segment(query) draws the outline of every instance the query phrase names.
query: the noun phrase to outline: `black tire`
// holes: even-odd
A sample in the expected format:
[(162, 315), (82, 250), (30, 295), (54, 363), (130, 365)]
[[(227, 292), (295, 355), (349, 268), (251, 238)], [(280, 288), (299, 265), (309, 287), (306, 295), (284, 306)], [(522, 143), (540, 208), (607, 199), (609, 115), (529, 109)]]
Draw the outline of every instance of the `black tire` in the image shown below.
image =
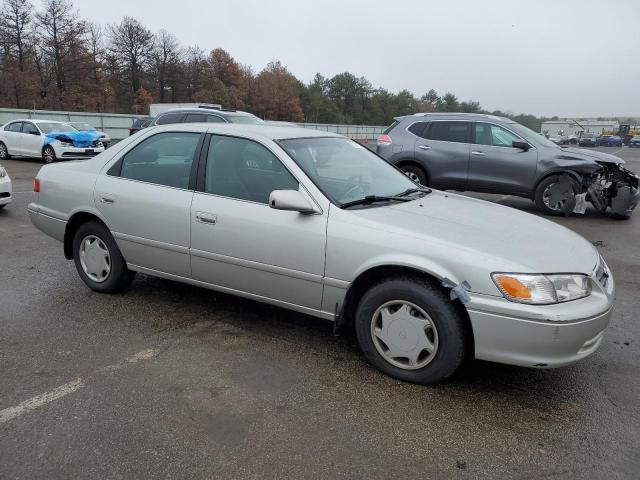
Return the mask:
[(0, 142), (0, 160), (7, 160), (11, 158), (11, 156), (8, 151), (8, 149), (4, 143), (2, 142)]
[(49, 164), (53, 163), (57, 161), (57, 156), (56, 158), (55, 150), (50, 145), (43, 147), (42, 154), (42, 158), (44, 162), (45, 163)]
[[(381, 281), (370, 288), (364, 295), (359, 303), (355, 318), (355, 326), (358, 342), (365, 356), (373, 366), (387, 375), (405, 381), (421, 384), (436, 384), (451, 376), (465, 359), (467, 343), (465, 321), (449, 298), (442, 290), (425, 279), (409, 277), (398, 277)], [(409, 302), (419, 307), (427, 313), (436, 329), (438, 338), (438, 345), (432, 360), (422, 368), (410, 370), (395, 366), (383, 357), (375, 346), (372, 333), (372, 323), (377, 310), (386, 303), (398, 300)]]
[[(94, 291), (102, 293), (115, 293), (120, 292), (130, 285), (135, 276), (135, 272), (128, 269), (125, 261), (111, 234), (104, 224), (97, 221), (90, 221), (81, 225), (75, 233), (73, 241), (73, 256), (75, 265), (79, 275), (87, 286)], [(107, 247), (110, 258), (110, 270), (107, 277), (103, 281), (97, 282), (90, 278), (83, 268), (80, 258), (80, 246), (83, 240), (90, 236), (97, 237)]]
[(420, 167), (416, 165), (403, 165), (400, 167), (403, 172), (413, 180), (419, 183), (424, 186), (428, 186), (428, 179), (425, 171)]
[[(570, 214), (573, 210), (573, 206), (572, 205), (568, 212), (562, 210), (558, 210), (550, 208), (544, 203), (543, 195), (547, 187), (552, 184), (560, 182), (560, 176), (553, 175), (545, 179), (539, 183), (535, 191), (534, 199), (537, 209), (543, 213), (550, 216), (565, 216)], [(574, 196), (573, 205), (575, 205), (575, 197), (578, 193), (578, 186), (574, 179), (570, 179), (573, 187)]]

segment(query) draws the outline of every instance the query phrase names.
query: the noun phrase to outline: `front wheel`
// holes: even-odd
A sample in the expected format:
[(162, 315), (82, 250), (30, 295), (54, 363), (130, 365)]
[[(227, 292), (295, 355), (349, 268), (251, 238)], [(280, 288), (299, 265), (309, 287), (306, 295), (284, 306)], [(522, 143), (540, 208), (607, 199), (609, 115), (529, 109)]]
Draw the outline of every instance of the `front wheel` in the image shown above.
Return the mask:
[(576, 196), (579, 192), (579, 187), (576, 181), (567, 175), (553, 176), (547, 178), (541, 182), (536, 189), (534, 198), (537, 207), (542, 213), (553, 216), (570, 215), (576, 204)]
[(54, 163), (57, 159), (56, 157), (55, 150), (50, 146), (46, 146), (43, 150), (42, 155), (43, 161), (48, 164)]
[(369, 289), (360, 301), (356, 314), (356, 333), (359, 344), (366, 358), (381, 372), (401, 380), (422, 384), (437, 384), (452, 375), (464, 360), (466, 353), (466, 340), (464, 320), (448, 297), (440, 289), (424, 279), (407, 277), (400, 277), (382, 281)]
[(73, 242), (74, 263), (81, 278), (88, 287), (95, 291), (103, 293), (113, 293), (123, 291), (132, 281), (136, 273), (128, 269), (116, 243), (108, 229), (101, 222), (91, 221), (80, 226), (75, 234)]

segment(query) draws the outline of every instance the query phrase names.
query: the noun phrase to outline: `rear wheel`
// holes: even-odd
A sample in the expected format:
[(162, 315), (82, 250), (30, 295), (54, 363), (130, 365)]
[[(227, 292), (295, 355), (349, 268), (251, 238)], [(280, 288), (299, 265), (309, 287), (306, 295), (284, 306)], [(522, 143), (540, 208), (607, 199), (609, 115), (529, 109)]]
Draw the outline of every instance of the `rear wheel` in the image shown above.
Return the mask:
[(55, 151), (52, 146), (46, 146), (43, 150), (42, 155), (43, 161), (48, 164), (55, 162), (57, 160), (56, 156)]
[(76, 268), (80, 276), (87, 286), (95, 291), (103, 293), (113, 293), (123, 291), (133, 280), (135, 273), (127, 268), (126, 263), (109, 231), (101, 222), (91, 221), (80, 226), (74, 235), (73, 246), (73, 257)]
[(569, 215), (574, 209), (576, 202), (576, 196), (579, 191), (579, 187), (576, 181), (567, 175), (553, 176), (544, 179), (538, 186), (535, 193), (535, 202), (538, 209), (543, 213), (554, 216)]
[(360, 301), (356, 314), (356, 332), (359, 344), (366, 358), (383, 373), (402, 380), (422, 384), (434, 384), (442, 381), (454, 373), (465, 358), (466, 349), (464, 320), (448, 297), (440, 289), (424, 279), (407, 277), (400, 277), (382, 281), (369, 289)]
[(399, 168), (412, 180), (424, 186), (428, 186), (427, 176), (424, 170), (418, 166), (414, 165), (404, 165)]
[(6, 160), (11, 158), (11, 157), (6, 146), (3, 142), (0, 142), (0, 159), (2, 160)]

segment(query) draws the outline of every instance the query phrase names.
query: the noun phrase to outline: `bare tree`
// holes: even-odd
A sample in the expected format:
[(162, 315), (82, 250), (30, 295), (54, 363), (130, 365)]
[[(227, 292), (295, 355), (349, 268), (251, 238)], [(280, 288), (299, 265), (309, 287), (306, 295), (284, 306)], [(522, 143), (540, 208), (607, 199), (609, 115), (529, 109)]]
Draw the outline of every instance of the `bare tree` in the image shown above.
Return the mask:
[(128, 83), (129, 100), (133, 99), (133, 97), (142, 86), (142, 77), (150, 62), (153, 49), (153, 34), (137, 20), (130, 17), (124, 17), (120, 24), (108, 26), (109, 43), (108, 50), (112, 62), (118, 69)]
[(172, 93), (172, 100), (175, 100), (176, 76), (176, 71), (180, 62), (181, 48), (176, 37), (165, 30), (161, 30), (154, 38), (154, 48), (151, 56), (152, 58), (153, 70), (155, 75), (158, 88), (158, 97), (160, 102), (165, 102), (166, 90), (170, 88)]
[[(40, 47), (48, 60), (52, 64), (58, 96), (58, 103), (61, 107), (68, 100), (64, 97), (70, 86), (75, 85), (82, 80), (82, 76), (76, 71), (79, 66), (78, 61), (86, 52), (83, 41), (86, 30), (86, 24), (82, 21), (77, 20), (78, 14), (70, 0), (46, 0), (44, 4), (44, 10), (36, 15)], [(74, 77), (68, 85), (67, 80), (70, 73)]]
[(0, 34), (7, 54), (16, 58), (19, 69), (22, 73), (25, 69), (25, 59), (28, 48), (28, 44), (31, 34), (32, 13), (33, 5), (27, 0), (5, 0), (2, 10), (0, 12)]

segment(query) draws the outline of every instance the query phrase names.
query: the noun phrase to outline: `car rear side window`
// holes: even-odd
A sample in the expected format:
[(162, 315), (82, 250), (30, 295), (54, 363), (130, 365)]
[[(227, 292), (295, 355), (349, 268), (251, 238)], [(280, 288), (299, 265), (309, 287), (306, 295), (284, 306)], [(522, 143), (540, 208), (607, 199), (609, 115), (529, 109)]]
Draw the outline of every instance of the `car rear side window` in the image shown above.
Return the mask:
[(189, 180), (194, 156), (201, 134), (186, 132), (167, 132), (154, 135), (146, 139), (137, 145), (123, 156), (120, 177), (161, 185), (185, 189), (189, 187)]
[(206, 119), (205, 121), (209, 123), (227, 123), (222, 117), (215, 115), (206, 115)]
[(205, 173), (204, 192), (221, 196), (267, 204), (270, 193), (275, 190), (291, 189), (298, 190), (298, 182), (274, 154), (261, 144), (251, 140), (235, 137), (212, 135), (208, 151)]
[(387, 134), (391, 132), (399, 123), (400, 122), (396, 120), (388, 127), (381, 133), (383, 134)]
[(5, 127), (6, 132), (7, 131), (16, 132), (20, 132), (21, 130), (22, 122), (14, 122)]
[(423, 137), (424, 135), (425, 127), (427, 126), (427, 122), (416, 122), (414, 123), (408, 127), (408, 131), (419, 137)]
[(445, 141), (449, 142), (466, 143), (468, 138), (469, 122), (447, 121), (432, 121), (429, 126), (424, 137), (431, 140)]
[(205, 114), (199, 113), (187, 113), (185, 117), (184, 122), (187, 123), (192, 123), (205, 122), (206, 118)]
[(160, 116), (156, 122), (156, 125), (161, 125), (179, 123), (183, 113), (179, 112), (176, 112), (172, 113), (167, 113), (163, 115)]

